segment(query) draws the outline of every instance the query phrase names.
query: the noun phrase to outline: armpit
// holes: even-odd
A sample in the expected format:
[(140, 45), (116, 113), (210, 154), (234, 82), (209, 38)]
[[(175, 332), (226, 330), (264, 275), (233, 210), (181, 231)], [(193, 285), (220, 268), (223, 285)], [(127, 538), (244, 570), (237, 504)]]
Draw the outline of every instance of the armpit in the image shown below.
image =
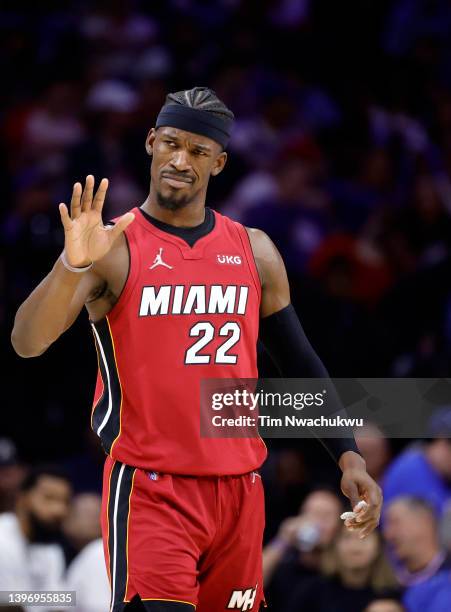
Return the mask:
[(104, 282), (96, 287), (91, 293), (86, 301), (86, 304), (90, 304), (103, 297), (105, 297), (108, 291), (108, 285), (107, 281), (104, 281)]

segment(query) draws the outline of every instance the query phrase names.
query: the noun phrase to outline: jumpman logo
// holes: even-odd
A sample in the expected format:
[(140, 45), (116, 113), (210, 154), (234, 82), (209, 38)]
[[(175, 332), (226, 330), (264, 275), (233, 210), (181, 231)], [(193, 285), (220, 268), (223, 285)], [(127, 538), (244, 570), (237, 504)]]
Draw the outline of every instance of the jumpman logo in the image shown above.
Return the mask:
[(163, 261), (162, 256), (163, 249), (164, 248), (160, 247), (159, 252), (155, 257), (153, 264), (151, 265), (149, 269), (152, 269), (158, 266), (163, 266), (169, 269), (172, 269), (173, 267)]

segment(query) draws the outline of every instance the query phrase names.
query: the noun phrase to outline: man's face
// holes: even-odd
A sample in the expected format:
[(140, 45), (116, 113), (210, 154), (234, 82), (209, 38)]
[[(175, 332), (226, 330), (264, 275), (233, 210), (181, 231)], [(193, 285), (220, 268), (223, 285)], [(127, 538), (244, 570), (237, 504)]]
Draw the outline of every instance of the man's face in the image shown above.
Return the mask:
[(152, 128), (148, 136), (146, 146), (148, 153), (152, 155), (151, 174), (152, 186), (155, 190), (157, 201), (160, 206), (169, 210), (178, 210), (193, 201), (201, 194), (205, 194), (210, 176), (214, 176), (221, 172), (227, 159), (227, 154), (221, 150), (221, 146), (210, 138), (172, 127), (162, 127), (157, 130)]
[(434, 538), (434, 528), (430, 517), (425, 511), (419, 510), (415, 511), (401, 500), (392, 503), (387, 510), (383, 530), (384, 537), (400, 561), (406, 561), (414, 559), (427, 541)]
[(49, 542), (57, 538), (59, 534), (62, 522), (68, 513), (71, 496), (71, 489), (69, 483), (63, 479), (49, 475), (43, 475), (38, 480), (34, 487), (28, 491), (22, 494), (23, 498), (23, 503), (29, 517), (31, 526), (31, 537), (32, 541)]

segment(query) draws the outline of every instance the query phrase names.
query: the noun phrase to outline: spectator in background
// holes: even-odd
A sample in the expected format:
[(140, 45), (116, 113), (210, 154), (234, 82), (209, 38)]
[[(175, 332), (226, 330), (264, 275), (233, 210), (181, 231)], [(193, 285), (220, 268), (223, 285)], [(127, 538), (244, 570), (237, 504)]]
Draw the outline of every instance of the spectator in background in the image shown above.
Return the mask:
[(448, 612), (451, 608), (451, 558), (441, 547), (439, 541), (437, 520), (433, 509), (427, 501), (419, 498), (405, 496), (397, 498), (390, 503), (387, 508), (384, 526), (384, 537), (401, 565), (397, 571), (399, 580), (406, 588), (403, 602), (408, 612)]
[(356, 428), (355, 433), (356, 442), (360, 451), (366, 462), (367, 471), (376, 482), (381, 482), (385, 470), (390, 461), (391, 456), (390, 447), (388, 441), (380, 429), (374, 423), (368, 422), (361, 428)]
[(13, 442), (7, 438), (0, 438), (0, 513), (5, 512), (9, 512), (14, 509), (16, 498), (19, 492), (20, 486), (25, 474), (25, 469), (18, 461), (16, 448)]
[(376, 599), (372, 600), (370, 604), (367, 606), (363, 612), (406, 612), (406, 610), (402, 603), (400, 598), (400, 594), (396, 592), (387, 591), (379, 594)]
[(440, 539), (446, 551), (451, 555), (451, 499), (446, 505), (441, 519), (440, 526)]
[(440, 516), (445, 506), (451, 499), (451, 407), (445, 407), (440, 409), (431, 417), (428, 428), (428, 435), (431, 439), (426, 440), (424, 445), (409, 447), (395, 459), (386, 472), (382, 484), (385, 506), (392, 500), (401, 495), (416, 496), (428, 501)]
[(382, 542), (379, 532), (375, 531), (362, 540), (357, 533), (350, 532), (344, 525), (337, 536), (331, 549), (323, 556), (322, 563), (323, 575), (300, 581), (295, 588), (286, 611), (291, 612), (360, 612), (370, 603), (379, 589), (386, 589), (395, 585), (396, 581), (385, 559), (382, 546)]
[(334, 491), (326, 488), (319, 488), (310, 493), (303, 502), (298, 516), (288, 518), (281, 523), (277, 536), (263, 549), (263, 576), (268, 604), (275, 610), (284, 610), (292, 592), (293, 586), (308, 577), (317, 575), (320, 571), (323, 554), (330, 545), (340, 527), (340, 515), (343, 510), (343, 503)]
[(67, 572), (66, 589), (76, 591), (76, 606), (73, 612), (104, 612), (109, 608), (110, 598), (110, 587), (105, 565), (100, 523), (101, 496), (87, 493), (78, 495), (74, 499), (71, 509), (64, 526), (65, 535), (78, 553), (70, 564)]
[(0, 514), (0, 584), (2, 590), (61, 590), (64, 570), (64, 557), (61, 547), (57, 544), (61, 537), (61, 525), (68, 512), (71, 495), (71, 486), (62, 471), (53, 467), (39, 467), (32, 470), (23, 481), (14, 512)]
[(63, 525), (63, 532), (67, 541), (68, 545), (66, 549), (66, 559), (69, 564), (77, 554), (88, 544), (101, 536), (100, 518), (101, 502), (101, 496), (93, 493), (81, 493), (74, 496), (69, 512)]

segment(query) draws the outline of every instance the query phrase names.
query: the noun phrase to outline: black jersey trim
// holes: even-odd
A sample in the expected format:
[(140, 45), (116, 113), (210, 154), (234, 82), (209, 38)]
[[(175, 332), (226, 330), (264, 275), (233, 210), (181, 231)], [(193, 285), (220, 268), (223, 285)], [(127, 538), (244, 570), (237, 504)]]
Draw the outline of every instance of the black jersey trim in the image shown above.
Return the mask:
[(111, 475), (108, 504), (108, 542), (111, 584), (111, 605), (110, 610), (113, 612), (118, 609), (122, 609), (122, 605), (126, 598), (129, 576), (128, 557), (130, 508), (136, 468), (117, 462), (113, 466)]
[(210, 207), (205, 207), (205, 217), (202, 223), (193, 227), (178, 227), (161, 221), (151, 216), (141, 208), (137, 208), (146, 220), (160, 230), (173, 235), (177, 236), (182, 239), (192, 248), (196, 243), (199, 240), (212, 232), (215, 226), (216, 219), (213, 211)]
[(113, 445), (120, 434), (121, 425), (120, 421), (122, 401), (122, 390), (115, 355), (114, 344), (107, 316), (96, 323), (91, 323), (97, 351), (101, 378), (103, 383), (103, 393), (94, 407), (91, 420), (92, 428), (96, 434), (100, 437), (102, 445), (106, 453), (110, 454)]

